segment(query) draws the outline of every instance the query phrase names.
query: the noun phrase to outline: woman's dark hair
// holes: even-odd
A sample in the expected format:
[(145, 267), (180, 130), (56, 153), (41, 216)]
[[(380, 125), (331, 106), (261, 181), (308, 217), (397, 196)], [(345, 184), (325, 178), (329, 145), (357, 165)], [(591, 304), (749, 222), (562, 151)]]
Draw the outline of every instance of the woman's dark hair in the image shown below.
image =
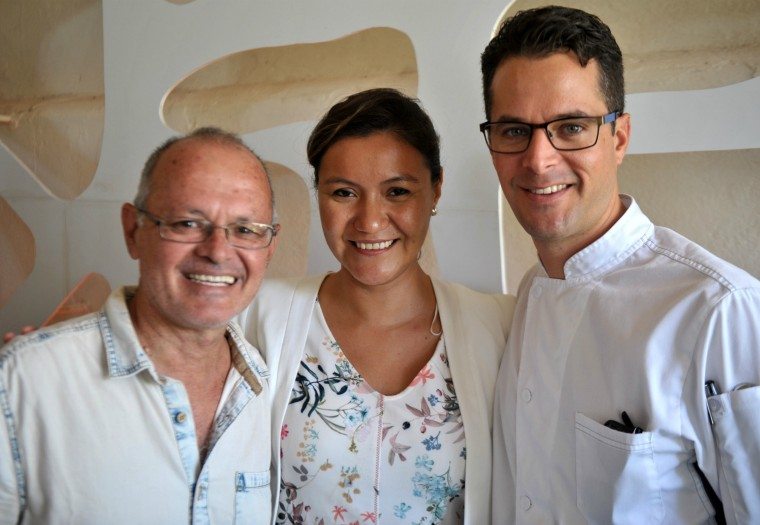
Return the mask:
[(386, 88), (376, 88), (353, 94), (336, 104), (324, 115), (310, 135), (307, 147), (308, 160), (314, 169), (314, 186), (318, 186), (320, 164), (325, 154), (330, 147), (343, 138), (356, 137), (364, 137), (377, 133), (387, 132), (392, 133), (415, 149), (423, 156), (431, 173), (431, 179), (434, 184), (441, 180), (442, 169), (440, 162), (440, 142), (431, 120), (417, 100), (409, 97), (394, 89)]
[(523, 11), (506, 20), (482, 53), (481, 65), (486, 118), (491, 119), (492, 91), (491, 86), (496, 70), (502, 62), (511, 57), (542, 58), (558, 52), (572, 51), (577, 57), (581, 66), (585, 67), (590, 60), (597, 60), (599, 67), (599, 85), (609, 111), (623, 111), (625, 101), (623, 64), (622, 53), (608, 26), (596, 16), (575, 8), (547, 6)]

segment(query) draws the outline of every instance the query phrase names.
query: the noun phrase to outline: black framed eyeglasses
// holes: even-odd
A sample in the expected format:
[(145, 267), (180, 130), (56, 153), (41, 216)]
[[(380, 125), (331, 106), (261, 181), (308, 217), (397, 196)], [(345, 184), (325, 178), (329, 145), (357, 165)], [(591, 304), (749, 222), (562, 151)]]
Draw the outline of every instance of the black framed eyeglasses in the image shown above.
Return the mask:
[(147, 218), (157, 226), (160, 237), (165, 240), (183, 243), (201, 243), (208, 239), (216, 228), (224, 230), (227, 242), (232, 246), (245, 249), (260, 249), (268, 247), (279, 230), (279, 224), (268, 224), (249, 222), (240, 222), (223, 225), (216, 225), (209, 221), (193, 218), (161, 218), (143, 209), (137, 208), (138, 213)]
[(526, 151), (530, 144), (535, 129), (543, 129), (549, 141), (556, 150), (563, 151), (573, 151), (591, 148), (597, 143), (601, 126), (615, 121), (622, 113), (618, 111), (614, 111), (598, 117), (587, 116), (569, 117), (557, 119), (539, 124), (503, 121), (491, 122), (487, 121), (480, 124), (480, 129), (490, 150), (497, 153), (520, 153)]

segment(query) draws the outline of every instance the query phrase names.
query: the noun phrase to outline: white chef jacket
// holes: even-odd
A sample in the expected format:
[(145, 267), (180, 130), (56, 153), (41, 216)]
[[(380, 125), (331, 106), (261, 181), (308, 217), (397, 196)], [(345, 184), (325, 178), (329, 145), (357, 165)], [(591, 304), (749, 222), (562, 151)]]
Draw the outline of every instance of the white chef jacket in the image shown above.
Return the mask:
[[(697, 464), (721, 498), (728, 523), (760, 523), (760, 386), (731, 391), (742, 383), (760, 384), (760, 282), (669, 229), (654, 226), (629, 196), (620, 196), (628, 210), (604, 236), (566, 261), (564, 280), (549, 278), (540, 264), (527, 273), (520, 287), (513, 325), (497, 384), (494, 427), (493, 516), (494, 523), (709, 523), (714, 512), (693, 465)], [(622, 433), (603, 425), (609, 419), (620, 420), (622, 410), (645, 432), (637, 434)], [(725, 393), (710, 400), (716, 425), (710, 426), (704, 381), (713, 379)]]
[(268, 371), (257, 350), (244, 341), (239, 327), (230, 322), (227, 329), (235, 364), (230, 370), (217, 413), (205, 462), (201, 466), (189, 398), (181, 382), (158, 375), (137, 339), (124, 298), (131, 290), (119, 289), (110, 296), (102, 311), (16, 338), (0, 355), (0, 524), (150, 524), (269, 523), (271, 514), (270, 475), (270, 432)]

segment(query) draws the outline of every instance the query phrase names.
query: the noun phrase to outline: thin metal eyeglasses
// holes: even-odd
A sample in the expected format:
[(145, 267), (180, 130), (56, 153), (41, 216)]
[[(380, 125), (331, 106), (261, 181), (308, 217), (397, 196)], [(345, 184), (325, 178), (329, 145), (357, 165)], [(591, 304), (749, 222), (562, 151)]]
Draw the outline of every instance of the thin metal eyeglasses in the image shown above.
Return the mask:
[(157, 225), (160, 237), (165, 240), (183, 243), (200, 243), (206, 241), (212, 234), (215, 229), (220, 229), (224, 230), (227, 243), (234, 247), (246, 249), (260, 249), (268, 247), (279, 230), (279, 224), (268, 224), (248, 222), (231, 223), (226, 225), (216, 225), (209, 221), (191, 218), (161, 218), (143, 209), (137, 208), (138, 212)]
[(527, 150), (530, 144), (535, 129), (543, 129), (550, 143), (558, 151), (573, 151), (591, 148), (598, 142), (600, 126), (616, 121), (622, 112), (614, 111), (604, 115), (596, 117), (590, 116), (566, 117), (539, 124), (532, 124), (521, 122), (509, 122), (503, 121), (491, 122), (487, 121), (480, 124), (479, 127), (490, 150), (497, 153), (521, 153)]

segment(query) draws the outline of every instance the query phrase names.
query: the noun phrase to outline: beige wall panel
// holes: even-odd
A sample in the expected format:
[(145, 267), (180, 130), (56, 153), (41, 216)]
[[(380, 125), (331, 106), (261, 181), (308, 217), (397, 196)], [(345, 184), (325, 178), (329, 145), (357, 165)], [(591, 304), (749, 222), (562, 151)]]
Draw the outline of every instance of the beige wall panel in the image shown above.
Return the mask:
[(634, 195), (643, 211), (657, 224), (673, 229), (723, 258), (760, 278), (760, 150), (748, 150), (642, 155), (629, 156), (623, 163), (619, 176), (621, 191)]
[(48, 318), (43, 322), (41, 326), (47, 326), (77, 317), (98, 311), (106, 301), (111, 291), (110, 285), (103, 275), (93, 272), (83, 277), (58, 305)]
[[(607, 0), (567, 0), (562, 5), (579, 8), (595, 14), (609, 25), (623, 53), (626, 72), (626, 93), (661, 91), (675, 91), (713, 88), (732, 84), (760, 76), (760, 32), (756, 31), (760, 23), (760, 2), (753, 0), (698, 1), (690, 0), (644, 0), (611, 2)], [(505, 18), (520, 10), (547, 5), (543, 0), (516, 0), (505, 12)]]
[(177, 84), (166, 96), (161, 110), (166, 125), (177, 131), (186, 132), (204, 125), (215, 125), (239, 133), (247, 133), (289, 123), (318, 118), (334, 103), (351, 93), (373, 87), (394, 87), (410, 95), (417, 94), (417, 68), (414, 49), (408, 36), (393, 28), (370, 28), (332, 41), (254, 49), (229, 55), (202, 67)]
[(0, 120), (0, 141), (52, 196), (72, 200), (87, 188), (94, 177), (100, 153), (104, 120), (103, 32), (101, 0), (38, 0), (30, 2), (0, 2)]
[(0, 244), (0, 309), (4, 306), (13, 294), (33, 270), (35, 258), (35, 239), (30, 229), (5, 200), (0, 197)]
[[(29, 276), (20, 285), (7, 302), (0, 307), (0, 332), (17, 329), (21, 326), (28, 324), (40, 325), (70, 289), (66, 280), (69, 273), (66, 219), (66, 203), (52, 198), (20, 198), (6, 197), (7, 202), (34, 234), (35, 250), (34, 268)], [(0, 253), (4, 256), (10, 252), (0, 247)], [(5, 219), (0, 224), (5, 224)]]
[(308, 238), (311, 214), (310, 209), (310, 198), (309, 191), (304, 181), (297, 173), (278, 163), (267, 162), (266, 166), (271, 178), (273, 190), (275, 195), (275, 205), (277, 212), (277, 222), (281, 224), (281, 229), (277, 236), (277, 247), (266, 273), (266, 277), (296, 277), (305, 275), (308, 261)]

